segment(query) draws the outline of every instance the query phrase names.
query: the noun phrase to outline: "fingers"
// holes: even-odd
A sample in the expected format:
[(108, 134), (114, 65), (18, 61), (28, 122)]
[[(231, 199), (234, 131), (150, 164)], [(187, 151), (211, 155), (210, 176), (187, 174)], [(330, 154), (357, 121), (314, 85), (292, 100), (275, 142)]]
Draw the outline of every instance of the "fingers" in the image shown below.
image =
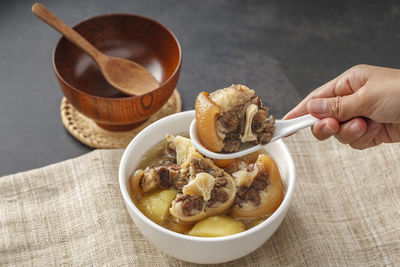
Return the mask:
[[(333, 98), (346, 96), (351, 95), (358, 91), (362, 87), (364, 86), (367, 80), (368, 75), (370, 67), (365, 65), (358, 65), (349, 69), (336, 78), (321, 86), (312, 92), (292, 110), (284, 116), (284, 119), (290, 119), (298, 117), (304, 115), (308, 114), (309, 110), (307, 108), (308, 103), (314, 99), (321, 98)], [(341, 100), (335, 100), (338, 102)]]
[(309, 96), (306, 97), (306, 98), (301, 101), (298, 105), (283, 117), (283, 120), (286, 120), (295, 118), (308, 114), (307, 107), (308, 100)]
[(341, 124), (340, 130), (335, 134), (335, 136), (341, 143), (346, 144), (352, 144), (365, 134), (367, 130), (367, 123), (364, 119), (360, 118), (356, 118)]
[(312, 115), (319, 118), (324, 118), (331, 117), (341, 122), (346, 121), (354, 117), (367, 115), (368, 111), (368, 107), (367, 102), (364, 95), (361, 90), (357, 91), (357, 92), (350, 95), (342, 96), (338, 96), (330, 98), (323, 98), (313, 99), (307, 103), (307, 108), (308, 112)]
[(378, 143), (376, 138), (379, 134), (382, 129), (383, 125), (382, 124), (372, 120), (369, 120), (368, 123), (367, 130), (361, 137), (354, 141), (350, 143), (350, 146), (356, 149), (363, 149), (381, 144), (380, 143), (379, 141)]
[(367, 124), (364, 119), (360, 118), (356, 118), (341, 124), (336, 120), (332, 118), (325, 118), (315, 123), (312, 128), (312, 132), (315, 137), (319, 140), (325, 140), (334, 135), (341, 143), (346, 144), (350, 144), (357, 140), (366, 132), (367, 128)]
[(316, 89), (312, 92), (305, 98), (293, 109), (282, 118), (285, 119), (291, 119), (299, 117), (308, 114), (307, 108), (307, 104), (311, 99), (318, 98), (328, 97), (332, 97), (335, 95), (331, 95), (334, 93), (336, 84), (340, 76), (336, 78), (323, 85)]
[(336, 120), (332, 118), (326, 118), (316, 122), (312, 127), (312, 132), (315, 137), (320, 141), (328, 139), (330, 137), (338, 132), (340, 128), (339, 122)]
[(355, 118), (346, 122), (341, 124), (333, 118), (325, 118), (315, 123), (312, 128), (312, 132), (315, 137), (320, 140), (325, 140), (333, 135), (337, 140), (344, 144), (349, 144), (352, 148), (359, 149), (363, 149), (378, 145), (383, 141), (378, 138), (380, 134), (383, 127), (381, 123), (376, 122), (372, 120), (366, 120), (362, 118)]

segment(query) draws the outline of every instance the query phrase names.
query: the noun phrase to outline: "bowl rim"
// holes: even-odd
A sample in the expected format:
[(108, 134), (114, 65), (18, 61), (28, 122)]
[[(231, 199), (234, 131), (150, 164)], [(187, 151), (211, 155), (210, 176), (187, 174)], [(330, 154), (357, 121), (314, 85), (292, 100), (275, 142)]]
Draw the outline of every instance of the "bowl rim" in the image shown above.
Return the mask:
[(271, 223), (278, 218), (280, 214), (285, 212), (286, 207), (288, 208), (294, 192), (296, 180), (295, 164), (290, 152), (285, 143), (281, 140), (276, 140), (282, 148), (283, 146), (283, 151), (288, 159), (288, 167), (289, 165), (288, 173), (287, 190), (282, 202), (276, 211), (261, 223), (252, 228), (236, 234), (222, 237), (203, 237), (191, 236), (175, 232), (159, 225), (148, 218), (139, 210), (133, 202), (128, 191), (128, 187), (124, 181), (123, 168), (127, 165), (128, 151), (132, 151), (132, 148), (138, 140), (139, 140), (159, 124), (163, 124), (176, 117), (192, 115), (194, 118), (195, 110), (190, 110), (188, 111), (180, 112), (161, 119), (153, 123), (144, 129), (134, 138), (131, 141), (124, 151), (120, 161), (119, 172), (118, 172), (120, 188), (125, 204), (142, 220), (148, 224), (153, 228), (175, 238), (189, 240), (191, 241), (211, 243), (216, 242), (227, 241), (244, 237), (259, 231)]
[(171, 35), (173, 39), (177, 45), (178, 51), (179, 56), (178, 63), (174, 71), (167, 80), (151, 91), (143, 95), (138, 96), (134, 95), (126, 95), (125, 97), (121, 97), (115, 98), (98, 96), (90, 94), (78, 89), (65, 80), (62, 76), (58, 71), (55, 61), (55, 54), (57, 50), (62, 39), (67, 39), (63, 36), (61, 36), (52, 52), (52, 61), (53, 69), (57, 77), (70, 87), (72, 90), (89, 97), (92, 97), (97, 99), (119, 101), (125, 101), (128, 99), (139, 99), (149, 95), (153, 93), (169, 82), (176, 76), (180, 69), (182, 62), (182, 51), (180, 43), (175, 35), (168, 27), (152, 18), (136, 14), (124, 13), (107, 13), (95, 16), (84, 19), (71, 26), (73, 29), (83, 23), (94, 19), (98, 19), (104, 17), (123, 16), (134, 17), (146, 20), (159, 26)]

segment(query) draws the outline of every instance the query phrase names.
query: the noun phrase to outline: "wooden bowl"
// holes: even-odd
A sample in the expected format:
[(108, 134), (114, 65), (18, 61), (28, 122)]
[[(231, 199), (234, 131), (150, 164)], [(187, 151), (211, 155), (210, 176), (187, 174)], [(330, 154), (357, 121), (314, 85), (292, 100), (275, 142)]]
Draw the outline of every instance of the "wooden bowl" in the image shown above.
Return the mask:
[(114, 131), (123, 131), (132, 129), (138, 126), (163, 106), (171, 95), (176, 86), (180, 72), (182, 54), (179, 42), (171, 31), (161, 24), (149, 18), (128, 14), (108, 14), (87, 19), (72, 27), (77, 31), (98, 49), (108, 55), (130, 59), (140, 64), (152, 73), (160, 84), (158, 88), (142, 96), (130, 96), (122, 93), (110, 85), (104, 78), (98, 66), (93, 59), (64, 37), (60, 39), (53, 53), (53, 66), (57, 79), (66, 98), (79, 112), (92, 119), (102, 128)]

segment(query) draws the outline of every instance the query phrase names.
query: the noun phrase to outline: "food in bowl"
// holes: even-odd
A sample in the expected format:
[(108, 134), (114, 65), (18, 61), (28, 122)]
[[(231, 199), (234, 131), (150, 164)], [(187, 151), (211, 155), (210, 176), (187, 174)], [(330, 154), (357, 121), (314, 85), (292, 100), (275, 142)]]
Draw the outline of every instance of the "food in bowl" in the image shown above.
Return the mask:
[[(205, 264), (212, 264), (232, 261), (247, 255), (263, 245), (276, 231), (281, 224), (287, 213), (294, 193), (296, 181), (296, 172), (294, 163), (290, 152), (282, 139), (273, 142), (263, 148), (274, 160), (278, 165), (283, 184), (284, 198), (276, 211), (269, 217), (252, 228), (236, 234), (218, 237), (203, 237), (181, 234), (161, 226), (142, 212), (132, 199), (130, 180), (134, 171), (140, 168), (144, 169), (152, 164), (153, 160), (145, 160), (152, 157), (148, 154), (155, 149), (156, 144), (160, 144), (159, 153), (164, 154), (162, 143), (168, 133), (175, 135), (186, 133), (190, 125), (195, 118), (195, 110), (178, 113), (159, 120), (144, 129), (133, 139), (123, 153), (119, 168), (119, 182), (122, 197), (130, 216), (143, 237), (162, 252), (173, 257), (187, 262)], [(219, 223), (214, 221), (214, 216), (208, 217), (206, 223), (217, 225), (224, 222)], [(170, 207), (166, 207), (167, 217)], [(223, 162), (227, 166), (231, 162)], [(185, 224), (173, 224), (180, 226)], [(251, 160), (255, 161), (254, 156)]]
[(259, 151), (241, 158), (226, 161), (214, 160), (205, 157), (196, 150), (189, 139), (179, 135), (175, 136), (168, 134), (165, 139), (148, 151), (130, 177), (131, 197), (136, 206), (150, 219), (161, 226), (172, 231), (193, 236), (208, 237), (217, 237), (230, 235), (242, 232), (255, 226), (269, 217), (280, 205), (284, 196), (282, 182), (278, 168), (273, 158), (264, 151)]
[(208, 149), (214, 152), (237, 152), (241, 143), (251, 142), (255, 144), (267, 144), (271, 139), (275, 129), (274, 125), (275, 121), (274, 116), (268, 116), (268, 107), (264, 106), (258, 96), (256, 96), (255, 91), (244, 85), (238, 84), (234, 84), (229, 87), (217, 90), (211, 93), (202, 92), (197, 96), (195, 105), (196, 115), (196, 127), (201, 143)]

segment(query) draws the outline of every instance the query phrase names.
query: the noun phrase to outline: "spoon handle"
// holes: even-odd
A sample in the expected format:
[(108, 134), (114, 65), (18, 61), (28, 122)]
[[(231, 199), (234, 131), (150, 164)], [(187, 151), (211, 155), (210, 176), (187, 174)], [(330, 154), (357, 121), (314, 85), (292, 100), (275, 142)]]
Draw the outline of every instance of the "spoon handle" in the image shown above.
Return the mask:
[(104, 55), (77, 32), (73, 29), (67, 25), (59, 18), (50, 11), (44, 6), (36, 2), (32, 7), (32, 12), (39, 18), (45, 22), (59, 32), (65, 37), (73, 43), (89, 54), (90, 56), (98, 62), (100, 60), (104, 58)]
[(296, 132), (304, 128), (306, 128), (313, 125), (313, 124), (319, 120), (318, 118), (311, 116), (313, 115), (307, 114), (309, 115), (302, 116), (294, 119), (288, 120), (279, 120), (275, 122), (275, 124), (276, 128), (275, 133), (271, 141), (287, 136)]

